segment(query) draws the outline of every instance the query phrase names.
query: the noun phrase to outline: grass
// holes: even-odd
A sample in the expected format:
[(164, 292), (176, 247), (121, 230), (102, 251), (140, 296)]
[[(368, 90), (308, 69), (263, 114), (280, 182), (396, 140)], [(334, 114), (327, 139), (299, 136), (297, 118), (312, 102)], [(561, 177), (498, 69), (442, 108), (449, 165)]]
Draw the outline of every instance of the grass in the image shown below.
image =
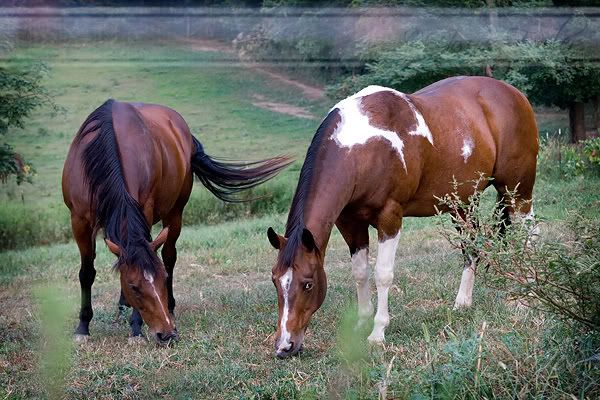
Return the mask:
[[(54, 117), (46, 110), (39, 110), (29, 121), (25, 129), (13, 129), (5, 138), (38, 169), (34, 184), (17, 185), (12, 182), (0, 188), (0, 200), (11, 207), (0, 212), (0, 226), (1, 248), (15, 248), (54, 242), (65, 242), (70, 238), (68, 213), (62, 202), (60, 184), (63, 162), (73, 137), (86, 116), (108, 98), (130, 101), (141, 101), (168, 105), (183, 115), (192, 131), (202, 142), (209, 155), (242, 160), (255, 160), (289, 152), (300, 159), (319, 122), (277, 113), (251, 105), (253, 96), (258, 95), (275, 102), (283, 102), (306, 108), (315, 115), (323, 115), (327, 109), (326, 102), (305, 99), (295, 88), (284, 86), (233, 62), (226, 63), (232, 56), (215, 52), (197, 52), (177, 44), (135, 46), (113, 42), (90, 43), (22, 47), (16, 50), (8, 62), (13, 63), (41, 60), (51, 66), (47, 86), (64, 112)], [(225, 206), (197, 184), (186, 217), (187, 223), (213, 223), (246, 215), (263, 214), (274, 211), (283, 212), (289, 204), (299, 169), (299, 163), (286, 171), (276, 180), (259, 189), (258, 194), (275, 194), (264, 201), (240, 206)], [(39, 229), (33, 234), (11, 231), (16, 214), (27, 225), (36, 225)], [(177, 61), (184, 63), (171, 65)]]
[[(282, 361), (273, 357), (272, 337), (277, 319), (277, 298), (269, 276), (275, 255), (264, 234), (269, 225), (282, 232), (290, 196), (298, 173), (298, 164), (265, 188), (278, 194), (276, 201), (241, 210), (224, 209), (217, 203), (202, 207), (205, 193), (197, 184), (186, 214), (186, 225), (178, 243), (179, 257), (175, 272), (176, 318), (182, 341), (169, 348), (157, 348), (152, 344), (128, 345), (128, 323), (114, 322), (120, 284), (111, 267), (115, 257), (98, 241), (97, 275), (93, 290), (94, 319), (91, 324), (92, 341), (78, 346), (68, 341), (76, 324), (79, 303), (78, 254), (75, 244), (67, 241), (68, 226), (58, 187), (63, 157), (78, 125), (92, 109), (108, 97), (164, 103), (180, 111), (211, 154), (250, 159), (285, 152), (302, 155), (318, 123), (257, 109), (247, 102), (252, 93), (310, 108), (315, 115), (322, 115), (328, 106), (302, 97), (246, 69), (209, 63), (223, 55), (188, 51), (178, 46), (158, 46), (141, 49), (118, 43), (21, 48), (18, 57), (44, 58), (53, 67), (48, 83), (67, 112), (56, 120), (40, 110), (26, 130), (12, 132), (8, 139), (37, 165), (39, 173), (33, 186), (2, 187), (2, 221), (14, 221), (13, 234), (38, 236), (35, 221), (48, 217), (48, 225), (66, 232), (63, 240), (47, 240), (48, 245), (0, 252), (0, 398), (257, 398), (330, 398), (371, 399), (385, 394), (388, 398), (591, 398), (598, 393), (598, 367), (579, 362), (589, 354), (598, 353), (596, 336), (575, 336), (569, 328), (543, 314), (508, 306), (501, 294), (476, 284), (473, 308), (460, 312), (451, 309), (460, 280), (461, 255), (445, 242), (431, 218), (406, 219), (396, 261), (394, 285), (390, 291), (390, 321), (384, 347), (367, 348), (365, 332), (354, 332), (355, 292), (347, 248), (335, 231), (325, 259), (329, 285), (325, 303), (312, 320), (301, 356)], [(535, 209), (544, 233), (559, 233), (568, 210), (581, 210), (596, 219), (599, 215), (600, 180), (595, 176), (553, 181), (540, 176), (535, 191)], [(113, 65), (80, 69), (66, 60), (124, 58)], [(143, 59), (190, 59), (190, 65), (177, 67), (153, 66)], [(373, 231), (370, 260), (372, 266), (376, 255), (375, 236)], [(205, 217), (212, 225), (191, 225)], [(49, 133), (40, 137), (37, 132), (43, 126)], [(26, 205), (21, 205), (19, 190), (23, 190)], [(230, 146), (243, 140), (244, 147)], [(485, 198), (492, 202), (492, 191)]]

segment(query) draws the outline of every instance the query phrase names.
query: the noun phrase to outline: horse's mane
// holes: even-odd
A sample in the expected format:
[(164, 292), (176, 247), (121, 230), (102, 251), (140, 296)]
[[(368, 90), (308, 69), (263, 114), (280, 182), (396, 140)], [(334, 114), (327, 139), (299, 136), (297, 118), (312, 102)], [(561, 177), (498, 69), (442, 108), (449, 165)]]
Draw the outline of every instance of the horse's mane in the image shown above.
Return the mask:
[(335, 121), (339, 114), (337, 107), (329, 113), (319, 126), (312, 140), (307, 152), (301, 171), (297, 187), (292, 202), (286, 225), (285, 237), (287, 238), (287, 242), (283, 250), (280, 255), (280, 262), (279, 264), (281, 268), (290, 268), (293, 264), (296, 250), (301, 244), (302, 233), (305, 227), (304, 214), (307, 199), (310, 194), (316, 158), (324, 137), (328, 135), (335, 127)]
[(83, 152), (83, 165), (87, 181), (90, 189), (92, 210), (95, 210), (96, 225), (104, 229), (106, 237), (121, 247), (121, 253), (118, 265), (123, 262), (129, 265), (135, 265), (153, 274), (155, 273), (158, 257), (148, 244), (151, 240), (150, 229), (146, 221), (140, 205), (128, 192), (122, 170), (119, 150), (113, 124), (112, 111), (114, 101), (109, 99), (92, 113), (83, 124), (77, 136), (80, 143), (89, 133), (97, 132), (96, 136), (87, 146)]

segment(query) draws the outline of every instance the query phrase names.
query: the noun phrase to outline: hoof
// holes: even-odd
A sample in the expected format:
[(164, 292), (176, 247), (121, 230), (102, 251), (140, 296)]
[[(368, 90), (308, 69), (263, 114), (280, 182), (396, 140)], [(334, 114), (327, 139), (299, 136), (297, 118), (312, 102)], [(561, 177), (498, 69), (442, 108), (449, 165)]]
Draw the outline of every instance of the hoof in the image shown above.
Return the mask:
[(383, 335), (379, 335), (375, 334), (372, 333), (367, 339), (369, 343), (369, 344), (376, 345), (382, 345), (385, 341), (385, 339)]
[(146, 338), (143, 336), (132, 336), (128, 338), (128, 344), (133, 345), (143, 345), (147, 343), (148, 342)]
[(73, 339), (75, 343), (87, 343), (90, 339), (90, 335), (76, 334), (75, 333)]
[(457, 299), (454, 304), (453, 309), (454, 310), (467, 309), (471, 307), (472, 303), (473, 302), (461, 299)]

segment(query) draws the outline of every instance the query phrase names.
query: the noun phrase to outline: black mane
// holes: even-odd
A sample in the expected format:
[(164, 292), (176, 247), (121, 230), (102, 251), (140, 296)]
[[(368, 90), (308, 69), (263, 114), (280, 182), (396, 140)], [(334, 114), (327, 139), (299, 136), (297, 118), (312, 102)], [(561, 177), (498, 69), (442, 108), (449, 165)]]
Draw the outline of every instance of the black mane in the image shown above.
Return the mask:
[(92, 209), (95, 213), (97, 226), (104, 228), (106, 237), (121, 247), (121, 253), (118, 265), (124, 262), (129, 265), (136, 265), (148, 272), (155, 273), (158, 257), (148, 244), (151, 240), (150, 229), (146, 221), (140, 205), (127, 191), (125, 181), (122, 170), (119, 151), (113, 125), (112, 112), (114, 101), (109, 99), (92, 113), (83, 124), (78, 135), (79, 142), (91, 132), (97, 132), (96, 137), (88, 144), (83, 153), (83, 164), (92, 199)]
[(283, 250), (280, 255), (280, 266), (287, 269), (293, 265), (296, 250), (301, 244), (302, 233), (305, 228), (304, 213), (307, 199), (310, 193), (316, 157), (321, 146), (324, 137), (332, 131), (335, 127), (335, 121), (339, 116), (339, 112), (337, 108), (329, 113), (319, 126), (312, 140), (307, 152), (301, 171), (297, 187), (292, 202), (286, 225), (285, 237), (287, 238), (287, 242)]

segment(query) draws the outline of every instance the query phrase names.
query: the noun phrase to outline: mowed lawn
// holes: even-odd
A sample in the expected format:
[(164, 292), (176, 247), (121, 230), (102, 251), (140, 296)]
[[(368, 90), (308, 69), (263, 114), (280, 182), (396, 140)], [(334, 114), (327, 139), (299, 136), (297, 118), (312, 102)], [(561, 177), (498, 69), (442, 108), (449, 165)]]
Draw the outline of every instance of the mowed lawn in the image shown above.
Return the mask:
[[(96, 262), (97, 275), (93, 290), (94, 318), (91, 325), (92, 340), (76, 346), (71, 340), (80, 302), (78, 277), (79, 255), (73, 242), (0, 252), (0, 396), (10, 398), (283, 398), (412, 398), (497, 397), (550, 398), (579, 397), (578, 372), (571, 357), (574, 345), (557, 321), (540, 313), (508, 305), (501, 293), (479, 286), (485, 275), (483, 268), (477, 278), (472, 309), (454, 312), (451, 307), (460, 281), (461, 257), (442, 237), (434, 219), (407, 219), (397, 254), (394, 285), (390, 293), (390, 322), (385, 346), (367, 347), (366, 332), (354, 331), (355, 291), (347, 248), (336, 231), (325, 256), (329, 287), (326, 301), (312, 320), (301, 355), (282, 361), (273, 356), (272, 338), (277, 320), (277, 300), (270, 273), (276, 254), (265, 237), (269, 225), (282, 232), (286, 214), (263, 214), (258, 217), (237, 218), (217, 224), (185, 226), (179, 244), (179, 259), (174, 273), (177, 323), (182, 340), (167, 349), (149, 343), (128, 344), (128, 322), (115, 321), (119, 291), (119, 278), (112, 270), (114, 257), (99, 240)], [(1, 187), (2, 204), (17, 206), (23, 197), (27, 207), (55, 210), (51, 214), (68, 222), (67, 211), (61, 203), (60, 174), (69, 143), (80, 124), (93, 109), (108, 98), (166, 104), (180, 112), (211, 155), (247, 160), (289, 152), (301, 159), (321, 118), (332, 101), (308, 99), (295, 87), (282, 84), (250, 68), (237, 65), (229, 54), (196, 51), (179, 44), (148, 45), (113, 43), (18, 48), (14, 58), (44, 59), (51, 68), (47, 82), (64, 112), (54, 117), (43, 110), (35, 114), (25, 130), (12, 131), (8, 138), (39, 170), (33, 185)], [(598, 219), (600, 180), (589, 178), (555, 181), (539, 176), (534, 204), (546, 240), (559, 240), (567, 214), (576, 210)], [(304, 108), (316, 118), (299, 118), (253, 106), (256, 98)], [(293, 192), (300, 161), (270, 184)], [(205, 190), (196, 182), (194, 196), (202, 200)], [(373, 234), (370, 259), (374, 265), (376, 248)], [(485, 322), (484, 338), (478, 337)]]

